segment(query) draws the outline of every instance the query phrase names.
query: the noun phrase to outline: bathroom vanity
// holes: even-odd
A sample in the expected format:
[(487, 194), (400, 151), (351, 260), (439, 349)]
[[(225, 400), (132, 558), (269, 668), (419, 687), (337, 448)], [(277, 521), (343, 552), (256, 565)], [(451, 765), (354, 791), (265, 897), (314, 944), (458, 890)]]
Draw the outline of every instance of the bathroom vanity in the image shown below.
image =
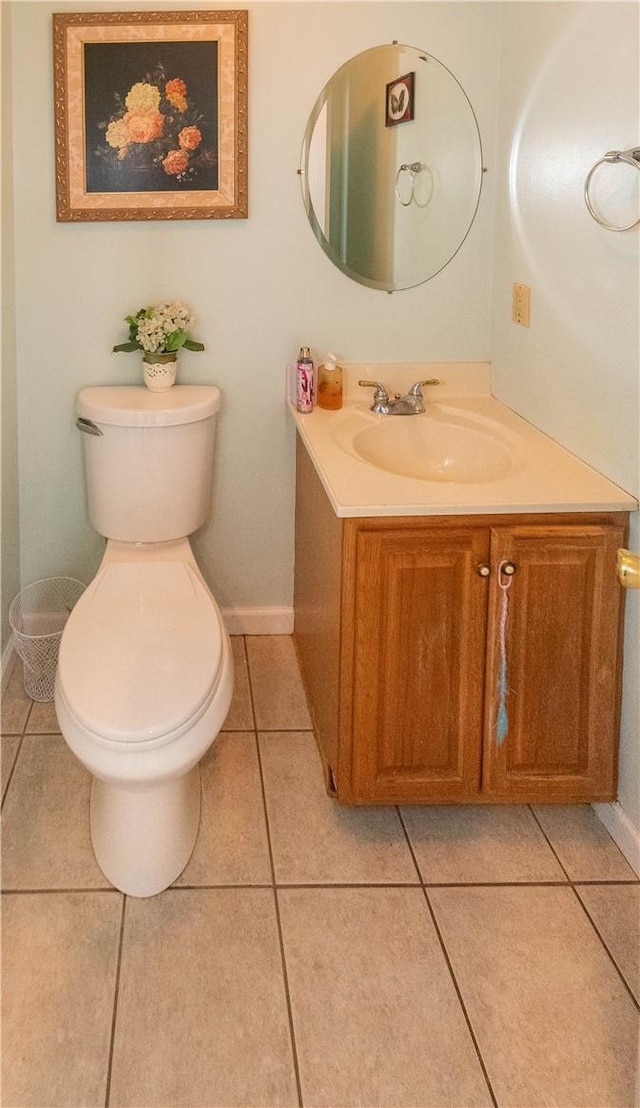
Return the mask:
[[(460, 378), (442, 369), (442, 394), (431, 410), (431, 424), (467, 428), (505, 443), (511, 463), (497, 478), (460, 481), (403, 475), (409, 464), (383, 461), (384, 470), (357, 453), (368, 414), (366, 396), (352, 397), (344, 411), (297, 417), (295, 640), (329, 792), (342, 803), (585, 802), (615, 799), (621, 678), (623, 592), (616, 579), (616, 553), (625, 541), (633, 499), (480, 390), (460, 394)], [(414, 417), (396, 417), (394, 435), (415, 435)], [(454, 470), (464, 452), (464, 443), (448, 457)], [(380, 415), (365, 426), (380, 426), (392, 417)], [(482, 476), (482, 444), (477, 439), (478, 471)], [(418, 419), (429, 429), (429, 411)]]

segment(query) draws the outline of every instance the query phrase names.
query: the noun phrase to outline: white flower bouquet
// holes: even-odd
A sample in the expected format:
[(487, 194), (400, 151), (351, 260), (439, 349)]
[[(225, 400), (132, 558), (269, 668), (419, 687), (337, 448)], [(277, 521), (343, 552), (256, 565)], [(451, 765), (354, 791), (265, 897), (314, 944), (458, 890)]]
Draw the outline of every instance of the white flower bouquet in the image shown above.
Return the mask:
[(140, 309), (136, 315), (129, 315), (124, 319), (129, 325), (129, 341), (113, 346), (113, 352), (141, 350), (146, 354), (167, 354), (174, 353), (183, 348), (193, 351), (204, 351), (204, 344), (188, 338), (188, 331), (193, 327), (194, 319), (189, 308), (180, 301), (176, 301)]

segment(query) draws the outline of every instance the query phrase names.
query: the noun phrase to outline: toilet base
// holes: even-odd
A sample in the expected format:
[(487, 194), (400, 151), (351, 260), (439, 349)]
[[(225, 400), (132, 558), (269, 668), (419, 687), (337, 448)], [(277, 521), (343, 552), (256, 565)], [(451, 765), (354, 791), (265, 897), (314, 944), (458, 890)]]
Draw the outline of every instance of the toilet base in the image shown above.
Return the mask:
[(105, 876), (120, 892), (137, 897), (149, 897), (161, 892), (174, 882), (185, 867), (193, 851), (199, 828), (201, 800), (199, 765), (195, 765), (186, 775), (149, 788), (129, 789), (93, 778), (90, 805), (90, 824), (92, 845), (97, 862)]

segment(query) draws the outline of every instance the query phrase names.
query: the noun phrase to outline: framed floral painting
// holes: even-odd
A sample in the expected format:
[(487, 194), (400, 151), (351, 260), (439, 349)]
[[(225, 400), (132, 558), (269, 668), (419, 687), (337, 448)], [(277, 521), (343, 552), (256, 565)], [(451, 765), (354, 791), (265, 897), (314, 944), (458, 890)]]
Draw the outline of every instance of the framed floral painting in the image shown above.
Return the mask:
[(150, 220), (236, 218), (247, 217), (247, 96), (248, 18), (246, 11), (129, 12), (53, 14), (57, 220), (63, 221)]

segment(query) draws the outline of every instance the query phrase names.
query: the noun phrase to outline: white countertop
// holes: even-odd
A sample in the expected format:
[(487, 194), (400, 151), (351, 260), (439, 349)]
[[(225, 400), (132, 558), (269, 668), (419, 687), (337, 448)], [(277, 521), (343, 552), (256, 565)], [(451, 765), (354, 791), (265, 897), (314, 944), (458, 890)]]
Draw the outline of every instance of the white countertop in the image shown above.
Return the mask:
[[(348, 382), (343, 409), (333, 412), (316, 408), (310, 413), (301, 414), (289, 403), (292, 418), (333, 507), (338, 517), (473, 514), (633, 511), (638, 508), (637, 500), (492, 397), (490, 391), (490, 368), (487, 363), (458, 364), (419, 363), (399, 365), (350, 364), (344, 367)], [(514, 463), (505, 475), (487, 482), (464, 483), (399, 476), (361, 459), (350, 447), (350, 429), (382, 421), (444, 420), (465, 413), (481, 426), (499, 427), (502, 438), (513, 450)], [(371, 391), (357, 387), (358, 378), (383, 381), (390, 392), (405, 392), (414, 381), (438, 376), (441, 384), (424, 388), (426, 413), (415, 416), (373, 415), (370, 411)]]

